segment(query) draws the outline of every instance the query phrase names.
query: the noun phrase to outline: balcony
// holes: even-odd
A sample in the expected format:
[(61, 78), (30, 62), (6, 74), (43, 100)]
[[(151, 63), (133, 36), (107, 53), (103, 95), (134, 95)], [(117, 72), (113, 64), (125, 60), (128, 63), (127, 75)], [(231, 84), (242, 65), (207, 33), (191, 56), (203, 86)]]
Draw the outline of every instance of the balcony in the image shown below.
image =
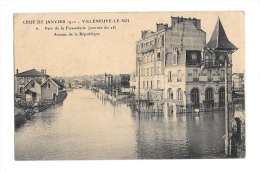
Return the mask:
[(201, 61), (196, 59), (194, 60), (186, 60), (186, 65), (189, 66), (199, 66), (201, 63)]
[(208, 77), (208, 82), (213, 82), (213, 78), (212, 77)]
[(224, 61), (217, 60), (213, 59), (205, 59), (204, 63), (205, 67), (223, 67), (224, 65)]
[(146, 53), (154, 51), (154, 47), (156, 47), (154, 45), (150, 45), (150, 46), (143, 48), (142, 47), (140, 52), (142, 53)]
[(193, 78), (193, 82), (198, 82), (199, 80), (199, 78)]

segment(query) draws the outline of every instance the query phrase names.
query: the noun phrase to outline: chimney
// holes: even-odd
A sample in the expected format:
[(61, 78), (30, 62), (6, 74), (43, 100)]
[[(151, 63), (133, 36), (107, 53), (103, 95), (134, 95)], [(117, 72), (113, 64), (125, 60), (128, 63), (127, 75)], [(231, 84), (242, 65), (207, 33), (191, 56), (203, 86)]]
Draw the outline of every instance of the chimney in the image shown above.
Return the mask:
[(16, 74), (20, 73), (19, 72), (18, 68), (17, 70), (16, 68)]
[(163, 29), (167, 29), (168, 28), (168, 24), (158, 23), (156, 23), (157, 27), (157, 32), (163, 30)]

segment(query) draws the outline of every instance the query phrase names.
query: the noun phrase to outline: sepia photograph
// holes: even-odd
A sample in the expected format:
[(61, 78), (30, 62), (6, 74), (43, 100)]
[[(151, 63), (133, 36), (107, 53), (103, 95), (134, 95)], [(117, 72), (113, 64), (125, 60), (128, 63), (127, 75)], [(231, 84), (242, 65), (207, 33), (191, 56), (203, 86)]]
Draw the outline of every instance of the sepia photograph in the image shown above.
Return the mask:
[(14, 55), (14, 66), (13, 71), (14, 81), (14, 157), (15, 161), (40, 160), (113, 160), (170, 159), (209, 159), (246, 158), (245, 76), (245, 13), (241, 11), (214, 11), (202, 12), (194, 11), (178, 12), (174, 11), (164, 12), (105, 12), (71, 13), (13, 13)]

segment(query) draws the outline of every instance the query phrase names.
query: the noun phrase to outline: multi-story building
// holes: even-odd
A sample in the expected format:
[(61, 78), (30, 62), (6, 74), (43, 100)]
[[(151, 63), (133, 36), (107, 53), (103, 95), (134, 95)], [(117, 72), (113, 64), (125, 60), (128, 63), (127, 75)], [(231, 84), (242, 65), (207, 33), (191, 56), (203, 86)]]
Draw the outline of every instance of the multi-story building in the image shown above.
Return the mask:
[[(218, 20), (210, 40), (206, 45), (206, 34), (201, 28), (201, 23), (200, 19), (188, 18), (171, 17), (171, 25), (169, 28), (167, 24), (157, 24), (157, 32), (147, 31), (142, 31), (142, 39), (136, 42), (136, 66), (137, 82), (139, 77), (138, 72), (140, 71), (140, 94), (142, 99), (164, 100), (169, 105), (186, 109), (193, 108), (207, 108), (223, 106), (225, 102), (225, 72), (224, 61), (228, 61), (227, 73), (228, 85), (228, 98), (231, 102), (232, 93), (231, 90), (232, 58), (232, 54), (237, 48), (228, 39), (220, 20)], [(136, 85), (138, 89), (138, 81)]]
[(236, 92), (244, 92), (244, 73), (233, 73), (232, 75), (233, 87), (233, 91)]
[[(182, 106), (186, 104), (185, 96), (187, 84), (186, 79), (186, 75), (189, 74), (192, 69), (200, 64), (201, 56), (201, 51), (206, 43), (206, 34), (201, 28), (201, 23), (200, 19), (182, 18), (172, 18), (172, 25), (173, 29), (166, 34), (171, 38), (168, 41), (166, 52), (167, 52), (165, 62), (165, 84), (164, 97), (167, 103), (178, 105)], [(198, 74), (194, 73), (194, 82), (197, 82)]]
[[(203, 51), (189, 48), (187, 50), (176, 48), (173, 53), (172, 60), (166, 61), (165, 76), (165, 94), (167, 97), (167, 102), (177, 107), (181, 107), (185, 109), (194, 108), (211, 108), (224, 106), (225, 102), (225, 60), (229, 61), (227, 76), (228, 80), (228, 97), (231, 102), (232, 96), (231, 87), (232, 81), (231, 77), (232, 71), (232, 53), (237, 49), (228, 39), (220, 20), (218, 20), (210, 40), (203, 48)], [(202, 48), (202, 44), (198, 44), (198, 49)], [(206, 39), (201, 37), (200, 43)]]
[[(181, 58), (177, 59), (176, 55), (176, 51), (183, 51), (182, 55), (184, 56), (185, 50), (195, 51), (201, 50), (204, 46), (206, 42), (206, 34), (201, 28), (201, 21), (195, 18), (171, 17), (171, 25), (169, 28), (167, 24), (157, 24), (157, 32), (147, 31), (141, 31), (142, 38), (136, 42), (136, 73), (137, 75), (140, 69), (140, 84), (141, 98), (143, 99), (162, 100), (166, 98), (167, 91), (164, 90), (173, 87), (171, 81), (171, 77), (176, 75), (178, 71), (180, 77), (184, 75), (183, 65), (185, 62), (185, 58)], [(182, 64), (182, 66), (178, 66), (177, 72), (171, 70), (175, 65), (176, 67), (177, 60), (179, 65)], [(169, 76), (169, 80), (164, 78)]]
[(50, 77), (47, 73), (46, 75), (46, 70), (42, 69), (41, 72), (36, 70), (37, 69), (33, 69), (23, 72), (19, 73), (18, 68), (16, 71), (14, 85), (15, 94), (19, 94), (20, 95), (25, 96), (24, 93), (24, 88), (27, 83), (31, 81), (31, 79), (34, 79), (42, 83), (45, 82), (48, 77)]

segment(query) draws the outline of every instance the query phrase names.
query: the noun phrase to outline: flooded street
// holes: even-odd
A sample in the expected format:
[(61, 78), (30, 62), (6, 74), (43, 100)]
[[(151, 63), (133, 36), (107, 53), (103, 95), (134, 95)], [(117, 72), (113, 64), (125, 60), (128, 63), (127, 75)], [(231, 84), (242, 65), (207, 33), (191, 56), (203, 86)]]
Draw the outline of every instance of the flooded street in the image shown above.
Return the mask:
[(15, 160), (57, 160), (118, 159), (171, 159), (194, 158), (225, 158), (223, 134), (225, 133), (224, 112), (204, 113), (200, 113), (200, 117), (192, 114), (183, 115), (174, 113), (167, 113), (166, 104), (164, 114), (147, 114), (139, 116), (138, 114), (131, 111), (130, 107), (123, 103), (112, 104), (111, 102), (98, 99), (92, 91), (81, 89), (76, 89), (68, 94), (67, 98), (62, 102), (40, 113), (36, 113), (33, 118), (15, 131)]

